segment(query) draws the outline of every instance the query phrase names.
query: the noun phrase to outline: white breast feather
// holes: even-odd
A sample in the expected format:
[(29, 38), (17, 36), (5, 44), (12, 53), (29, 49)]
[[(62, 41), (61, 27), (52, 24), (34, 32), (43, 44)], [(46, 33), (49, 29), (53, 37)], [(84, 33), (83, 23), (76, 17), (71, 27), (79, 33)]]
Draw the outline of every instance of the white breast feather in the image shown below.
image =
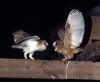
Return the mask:
[(20, 44), (24, 44), (28, 46), (24, 49), (26, 51), (24, 52), (29, 52), (29, 53), (37, 51), (42, 51), (46, 49), (46, 46), (43, 44), (42, 44), (38, 46), (37, 47), (38, 42), (36, 41), (32, 41), (34, 40), (30, 39), (26, 41), (25, 41), (22, 43)]
[[(84, 26), (85, 28), (84, 19), (82, 13), (80, 11), (73, 9), (69, 14), (67, 20), (66, 24), (67, 23), (69, 23), (71, 25), (70, 30), (71, 28), (72, 41), (72, 45), (78, 47), (79, 47), (83, 39), (84, 33)], [(75, 12), (74, 13), (74, 11), (75, 11)]]
[(37, 41), (29, 40), (23, 42), (20, 44), (24, 44), (28, 46), (25, 48), (24, 47), (24, 52), (26, 52), (30, 53), (36, 51), (36, 49)]

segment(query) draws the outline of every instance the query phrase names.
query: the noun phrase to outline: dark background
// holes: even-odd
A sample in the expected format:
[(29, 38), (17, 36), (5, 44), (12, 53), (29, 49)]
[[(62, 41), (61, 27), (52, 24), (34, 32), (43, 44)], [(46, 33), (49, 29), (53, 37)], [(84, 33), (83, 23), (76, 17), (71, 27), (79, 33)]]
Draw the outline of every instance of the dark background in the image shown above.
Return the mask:
[[(24, 59), (23, 53), (22, 50), (16, 49), (11, 49), (11, 45), (13, 45), (14, 44), (13, 37), (11, 33), (14, 31), (22, 29), (27, 32), (31, 35), (37, 35), (42, 39), (46, 39), (51, 46), (52, 42), (50, 38), (51, 36), (51, 32), (55, 27), (61, 23), (66, 21), (68, 13), (74, 8), (76, 8), (80, 10), (84, 15), (88, 15), (87, 14), (94, 6), (98, 5), (100, 1), (98, 0), (86, 0), (88, 1), (82, 0), (11, 0), (2, 0), (4, 1), (0, 1), (0, 58), (19, 58)], [(45, 52), (39, 52), (40, 55), (44, 55)]]

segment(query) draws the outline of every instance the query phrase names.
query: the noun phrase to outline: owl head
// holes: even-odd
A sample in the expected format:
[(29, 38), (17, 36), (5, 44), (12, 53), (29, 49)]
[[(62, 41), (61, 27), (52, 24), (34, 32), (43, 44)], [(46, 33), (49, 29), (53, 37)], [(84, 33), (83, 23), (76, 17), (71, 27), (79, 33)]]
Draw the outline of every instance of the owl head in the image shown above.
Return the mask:
[(62, 49), (63, 45), (63, 41), (59, 40), (56, 40), (53, 44), (54, 49), (55, 47), (55, 51), (57, 51), (61, 49)]

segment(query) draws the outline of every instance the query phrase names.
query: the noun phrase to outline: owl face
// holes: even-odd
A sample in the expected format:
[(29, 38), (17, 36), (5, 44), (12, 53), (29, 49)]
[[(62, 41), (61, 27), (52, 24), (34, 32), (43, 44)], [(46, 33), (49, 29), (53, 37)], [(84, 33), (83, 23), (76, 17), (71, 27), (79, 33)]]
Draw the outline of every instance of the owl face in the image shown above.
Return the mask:
[(53, 44), (54, 49), (55, 47), (55, 51), (57, 51), (61, 49), (62, 49), (63, 45), (63, 42), (59, 40), (56, 40)]
[(58, 47), (58, 43), (56, 41), (53, 43), (53, 47)]

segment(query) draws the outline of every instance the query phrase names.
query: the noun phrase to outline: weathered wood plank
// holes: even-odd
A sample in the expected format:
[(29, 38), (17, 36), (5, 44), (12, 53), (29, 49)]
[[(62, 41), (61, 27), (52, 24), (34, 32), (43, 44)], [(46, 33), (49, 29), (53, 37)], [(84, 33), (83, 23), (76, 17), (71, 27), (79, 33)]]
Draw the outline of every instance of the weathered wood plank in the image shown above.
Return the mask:
[(88, 44), (92, 43), (92, 40), (100, 40), (100, 17), (98, 16), (91, 16), (92, 24), (92, 28), (91, 33)]
[(43, 78), (48, 79), (87, 79), (100, 80), (100, 70), (99, 72), (100, 68), (100, 63), (98, 62), (92, 63), (94, 62), (76, 61), (70, 61), (69, 64), (64, 64), (64, 62), (62, 61), (48, 60), (50, 61), (44, 60), (31, 60), (27, 59), (29, 60), (21, 59), (0, 59), (0, 78), (4, 77), (5, 78), (34, 78), (45, 79)]
[(98, 62), (92, 63), (94, 62), (84, 62), (80, 61), (82, 62), (70, 62), (69, 64), (68, 71), (67, 75), (69, 76), (67, 76), (69, 80), (70, 79), (87, 79), (96, 80), (100, 80), (100, 70), (99, 72), (100, 68), (100, 64), (99, 66), (100, 63)]
[(47, 79), (53, 78), (54, 75), (54, 78), (64, 79), (65, 77), (65, 67), (63, 63), (64, 62), (58, 61), (54, 62), (56, 61), (37, 60), (33, 60), (17, 59), (0, 59), (0, 77), (15, 78), (49, 78)]

